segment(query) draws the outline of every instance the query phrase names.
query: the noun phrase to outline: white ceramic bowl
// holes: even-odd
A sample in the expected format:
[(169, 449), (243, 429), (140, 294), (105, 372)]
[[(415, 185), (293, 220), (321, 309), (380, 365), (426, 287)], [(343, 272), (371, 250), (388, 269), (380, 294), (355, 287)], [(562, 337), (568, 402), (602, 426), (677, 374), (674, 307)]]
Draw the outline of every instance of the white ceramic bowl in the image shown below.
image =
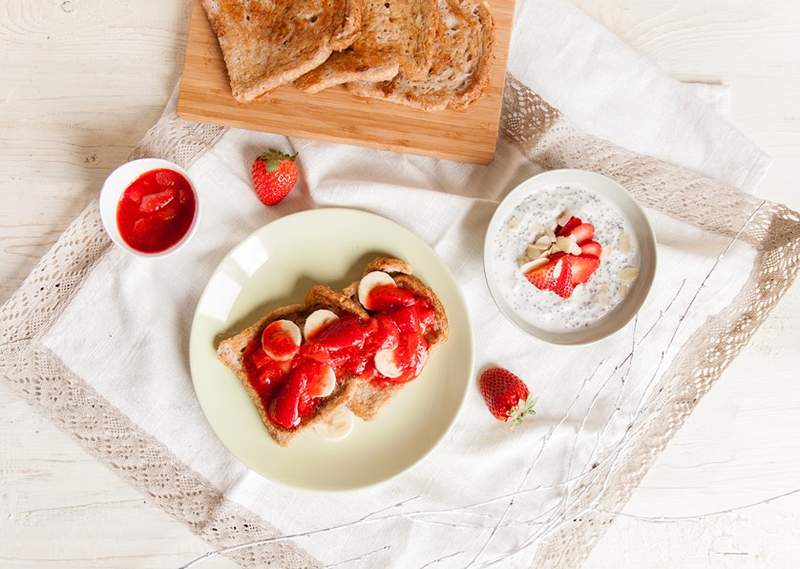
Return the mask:
[[(138, 257), (151, 258), (163, 257), (171, 254), (183, 247), (191, 238), (196, 231), (200, 214), (200, 202), (198, 193), (188, 173), (178, 165), (166, 160), (151, 158), (132, 160), (120, 166), (110, 174), (104, 183), (100, 193), (99, 204), (101, 219), (106, 231), (114, 243), (123, 250), (130, 254)], [(149, 171), (162, 168), (173, 170), (181, 174), (188, 181), (195, 198), (195, 214), (191, 225), (183, 237), (171, 247), (163, 251), (155, 253), (142, 252), (132, 248), (121, 237), (117, 223), (117, 210), (120, 199), (127, 188), (140, 176)]]
[[(499, 309), (510, 321), (529, 334), (550, 343), (569, 345), (587, 344), (604, 338), (623, 328), (636, 314), (649, 293), (655, 275), (656, 265), (656, 243), (654, 234), (644, 211), (621, 185), (609, 178), (593, 172), (570, 169), (549, 171), (530, 178), (518, 186), (506, 196), (495, 211), (488, 228), (484, 245), (484, 269), (488, 286)], [(619, 305), (604, 317), (587, 327), (568, 331), (554, 331), (540, 328), (519, 316), (511, 307), (503, 296), (489, 269), (491, 265), (491, 242), (501, 229), (502, 225), (517, 205), (530, 195), (542, 190), (551, 189), (557, 186), (568, 186), (581, 188), (597, 195), (617, 207), (629, 224), (637, 240), (639, 252), (639, 274), (631, 289)]]

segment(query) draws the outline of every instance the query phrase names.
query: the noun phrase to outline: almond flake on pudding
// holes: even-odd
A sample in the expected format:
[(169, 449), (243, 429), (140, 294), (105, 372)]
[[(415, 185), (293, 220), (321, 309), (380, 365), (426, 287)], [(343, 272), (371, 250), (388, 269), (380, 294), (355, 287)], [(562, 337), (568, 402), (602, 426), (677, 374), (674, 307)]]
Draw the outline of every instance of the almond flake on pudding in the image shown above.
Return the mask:
[(542, 257), (529, 261), (521, 265), (520, 269), (522, 273), (526, 273), (534, 269), (547, 263), (550, 260), (546, 257)]
[(627, 254), (631, 251), (630, 239), (627, 232), (622, 232), (619, 238), (619, 242), (618, 247), (621, 253)]
[(565, 237), (560, 236), (556, 238), (556, 245), (560, 251), (566, 253), (574, 255), (579, 255), (581, 252), (581, 248), (577, 244), (577, 239), (573, 235), (563, 236)]
[(608, 285), (604, 283), (599, 288), (595, 296), (595, 301), (603, 306), (607, 306), (609, 302), (609, 292)]
[(557, 224), (563, 227), (564, 226), (568, 223), (572, 216), (568, 211), (564, 211), (557, 220)]
[(630, 282), (634, 280), (638, 277), (639, 272), (638, 268), (634, 267), (625, 267), (620, 271), (618, 275), (621, 280), (624, 281)]

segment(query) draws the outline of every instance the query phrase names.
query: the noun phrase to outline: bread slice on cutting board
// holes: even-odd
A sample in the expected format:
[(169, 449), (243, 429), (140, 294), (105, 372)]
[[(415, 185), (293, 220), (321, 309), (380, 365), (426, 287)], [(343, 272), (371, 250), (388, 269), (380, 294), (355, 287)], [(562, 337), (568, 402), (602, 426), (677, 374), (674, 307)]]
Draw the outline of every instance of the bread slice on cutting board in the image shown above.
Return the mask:
[(295, 81), (296, 86), (306, 92), (315, 93), (332, 86), (351, 81), (379, 81), (391, 79), (400, 73), (409, 78), (421, 78), (427, 75), (434, 57), (434, 44), (440, 28), (440, 13), (435, 0), (364, 0), (361, 33), (349, 48), (332, 54), (327, 61)]
[(376, 82), (358, 81), (347, 83), (348, 90), (359, 96), (383, 99), (396, 103), (431, 111), (450, 109), (460, 110), (466, 108), (481, 96), (487, 84), (494, 43), (494, 22), (486, 2), (471, 0), (437, 0), (444, 31), (437, 36), (434, 48), (434, 58), (429, 72), (425, 78), (414, 78), (401, 72), (391, 80)]
[(358, 35), (361, 25), (362, 0), (201, 0), (223, 53), (234, 98), (241, 102), (251, 101), (283, 84), (290, 82), (323, 63), (336, 50), (342, 50), (351, 45)]

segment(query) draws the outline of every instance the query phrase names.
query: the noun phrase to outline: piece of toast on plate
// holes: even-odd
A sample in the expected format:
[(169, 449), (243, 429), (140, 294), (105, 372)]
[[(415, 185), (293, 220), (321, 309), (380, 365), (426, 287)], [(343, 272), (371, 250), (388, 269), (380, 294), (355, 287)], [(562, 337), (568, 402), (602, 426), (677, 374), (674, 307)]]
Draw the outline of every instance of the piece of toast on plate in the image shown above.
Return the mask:
[(411, 266), (401, 260), (381, 257), (368, 264), (361, 279), (340, 292), (321, 285), (313, 287), (306, 295), (304, 303), (277, 308), (241, 332), (219, 343), (217, 350), (218, 359), (233, 371), (248, 393), (269, 433), (279, 445), (286, 446), (300, 432), (330, 418), (338, 408), (346, 405), (359, 417), (369, 421), (407, 383), (417, 378), (426, 364), (429, 351), (446, 340), (448, 331), (447, 319), (443, 306), (434, 292), (412, 273)]
[(271, 420), (264, 402), (248, 376), (245, 358), (249, 345), (260, 338), (261, 334), (268, 325), (279, 320), (288, 320), (293, 322), (302, 330), (309, 315), (317, 310), (331, 310), (340, 313), (349, 313), (358, 318), (367, 318), (367, 314), (358, 304), (342, 294), (324, 286), (315, 286), (307, 293), (304, 304), (288, 305), (274, 310), (238, 334), (221, 342), (217, 349), (218, 359), (233, 371), (249, 395), (270, 435), (280, 446), (285, 446), (302, 430), (326, 419), (339, 407), (348, 402), (357, 386), (349, 377), (338, 378), (334, 390), (319, 403), (315, 414), (301, 421), (299, 425), (290, 429), (284, 428)]
[(351, 46), (344, 50), (332, 54), (323, 64), (294, 81), (297, 88), (310, 93), (315, 93), (330, 87), (352, 81), (380, 81), (392, 79), (400, 72), (407, 78), (422, 78), (427, 75), (434, 57), (434, 43), (441, 25), (436, 0), (364, 0), (361, 32)]
[[(425, 299), (430, 303), (435, 316), (432, 326), (426, 330), (425, 337), (430, 351), (447, 340), (449, 330), (447, 317), (443, 306), (437, 295), (421, 280), (413, 274), (412, 266), (399, 259), (382, 257), (376, 259), (367, 265), (364, 271), (364, 276), (374, 271), (387, 273), (400, 288), (406, 289)], [(358, 381), (348, 405), (352, 412), (364, 420), (372, 420), (381, 408), (396, 394), (406, 386), (407, 382), (397, 383)], [(359, 281), (344, 289), (343, 293), (349, 298), (358, 301)]]
[(437, 36), (434, 48), (435, 55), (429, 72), (424, 78), (413, 78), (401, 72), (391, 80), (378, 82), (356, 81), (348, 83), (347, 87), (353, 94), (363, 97), (377, 98), (429, 111), (439, 111), (447, 109), (464, 110), (481, 96), (487, 85), (494, 44), (494, 21), (486, 2), (471, 0), (437, 0), (441, 20), (445, 23), (444, 32)]
[(226, 65), (234, 98), (241, 102), (248, 102), (284, 84), (289, 83), (323, 63), (334, 51), (344, 49), (351, 45), (360, 32), (362, 0), (202, 0), (202, 4), (221, 47)]

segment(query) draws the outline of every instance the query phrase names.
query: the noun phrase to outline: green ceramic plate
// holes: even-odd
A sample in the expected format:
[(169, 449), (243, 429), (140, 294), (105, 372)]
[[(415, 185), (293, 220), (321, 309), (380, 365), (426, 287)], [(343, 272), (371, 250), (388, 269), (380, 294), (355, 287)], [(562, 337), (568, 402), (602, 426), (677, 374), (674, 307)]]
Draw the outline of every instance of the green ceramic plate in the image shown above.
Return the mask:
[[(276, 482), (307, 489), (326, 490), (354, 489), (382, 482), (406, 470), (426, 456), (446, 434), (458, 414), (473, 375), (473, 339), (465, 302), (450, 272), (426, 243), (398, 224), (373, 214), (349, 209), (317, 209), (284, 217), (259, 229), (234, 248), (219, 265), (202, 294), (193, 321), (190, 344), (191, 371), (197, 396), (209, 423), (227, 448), (251, 469)], [(381, 254), (405, 259), (442, 300), (449, 318), (450, 336), (447, 342), (434, 350), (422, 374), (397, 395), (370, 423), (357, 419), (352, 433), (342, 441), (325, 440), (311, 430), (302, 433), (286, 448), (273, 443), (247, 395), (234, 375), (215, 358), (216, 343), (248, 326), (267, 311), (278, 306), (301, 301), (306, 291), (315, 284), (324, 283), (339, 289), (358, 278), (366, 262)]]

